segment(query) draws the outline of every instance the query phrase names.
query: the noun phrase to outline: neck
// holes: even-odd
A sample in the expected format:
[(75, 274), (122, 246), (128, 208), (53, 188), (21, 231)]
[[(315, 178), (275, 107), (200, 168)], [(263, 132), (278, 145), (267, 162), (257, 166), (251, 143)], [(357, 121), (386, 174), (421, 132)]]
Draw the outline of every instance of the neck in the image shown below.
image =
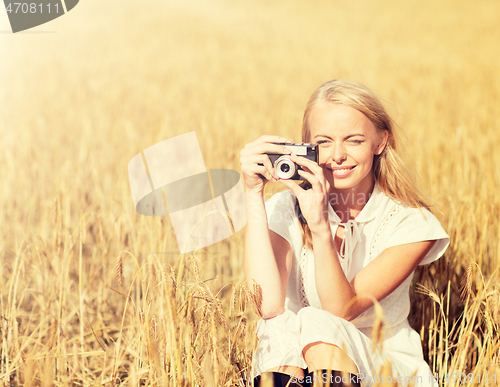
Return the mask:
[(347, 220), (355, 218), (364, 207), (368, 201), (370, 196), (374, 189), (375, 183), (372, 172), (355, 186), (347, 189), (342, 189), (330, 188), (330, 204), (340, 218), (342, 222), (346, 222)]

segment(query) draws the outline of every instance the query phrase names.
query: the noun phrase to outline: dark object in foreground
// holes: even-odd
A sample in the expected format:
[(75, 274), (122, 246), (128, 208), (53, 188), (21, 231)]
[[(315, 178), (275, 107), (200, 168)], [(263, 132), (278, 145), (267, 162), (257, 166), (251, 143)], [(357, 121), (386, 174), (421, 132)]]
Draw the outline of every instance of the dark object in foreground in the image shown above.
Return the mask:
[[(327, 387), (329, 386), (342, 387), (360, 387), (360, 383), (358, 379), (357, 375), (335, 370), (322, 369), (307, 373), (301, 381), (297, 378), (283, 373), (275, 372), (267, 372), (261, 375), (272, 374), (272, 378), (273, 384), (267, 386), (278, 387), (298, 386), (303, 387), (323, 386)], [(254, 387), (260, 387), (261, 374), (254, 379)]]
[[(272, 374), (272, 378), (273, 382), (271, 385), (268, 382), (266, 385), (276, 387), (282, 387), (291, 386), (289, 387), (298, 386), (303, 387), (305, 384), (300, 383), (297, 379), (286, 374), (277, 372), (266, 372), (263, 374)], [(261, 375), (258, 375), (254, 380), (254, 387), (260, 387)]]

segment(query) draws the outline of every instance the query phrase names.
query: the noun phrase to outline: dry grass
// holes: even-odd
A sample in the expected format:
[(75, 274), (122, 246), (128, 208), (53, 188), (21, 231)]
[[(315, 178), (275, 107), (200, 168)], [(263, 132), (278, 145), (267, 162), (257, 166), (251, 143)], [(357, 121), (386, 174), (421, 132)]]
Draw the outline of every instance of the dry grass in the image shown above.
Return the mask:
[[(438, 1), (376, 2), (288, 1), (235, 3), (224, 0), (181, 2), (113, 0), (102, 2), (82, 2), (69, 14), (37, 29), (56, 33), (1, 35), (0, 90), (0, 159), (2, 182), (0, 218), (0, 385), (86, 385), (240, 386), (250, 371), (258, 302), (250, 301), (243, 287), (242, 233), (197, 253), (180, 256), (169, 219), (144, 217), (134, 212), (127, 176), (127, 162), (142, 149), (178, 134), (195, 130), (208, 168), (238, 168), (239, 149), (265, 132), (299, 139), (302, 110), (309, 95), (321, 82), (334, 78), (350, 78), (366, 83), (383, 97), (405, 135), (411, 171), (420, 176), (422, 189), (431, 196), (440, 212), (435, 212), (452, 239), (444, 258), (417, 273), (411, 323), (421, 335), (426, 359), (445, 387), (459, 385), (444, 376), (450, 373), (473, 373), (481, 385), (496, 385), (493, 374), (500, 380), (499, 355), (500, 174), (499, 129), (500, 103), (498, 1)], [(465, 276), (465, 298), (460, 299)]]

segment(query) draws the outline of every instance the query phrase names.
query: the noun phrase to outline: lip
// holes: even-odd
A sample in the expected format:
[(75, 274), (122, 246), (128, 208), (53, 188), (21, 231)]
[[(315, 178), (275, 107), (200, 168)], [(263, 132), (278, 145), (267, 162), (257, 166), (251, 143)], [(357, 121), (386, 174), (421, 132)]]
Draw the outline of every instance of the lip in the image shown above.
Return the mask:
[(334, 170), (338, 170), (350, 168), (351, 170), (354, 166), (355, 168), (355, 165), (350, 165), (352, 166), (348, 166), (332, 167), (329, 169)]
[(349, 176), (354, 170), (356, 166), (351, 166), (351, 169), (345, 172), (339, 172), (340, 169), (345, 169), (350, 167), (348, 166), (344, 167), (335, 167), (331, 168), (333, 176), (336, 178), (345, 178)]

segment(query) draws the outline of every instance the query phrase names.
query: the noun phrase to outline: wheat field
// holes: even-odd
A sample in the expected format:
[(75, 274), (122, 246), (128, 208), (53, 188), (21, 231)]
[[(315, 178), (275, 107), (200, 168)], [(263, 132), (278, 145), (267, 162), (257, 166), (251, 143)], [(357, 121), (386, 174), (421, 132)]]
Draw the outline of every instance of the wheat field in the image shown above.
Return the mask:
[[(415, 279), (410, 323), (422, 336), (424, 355), (442, 386), (472, 385), (495, 386), (500, 378), (500, 313), (499, 306), (500, 274), (500, 152), (495, 152), (500, 140), (500, 106), (499, 1), (360, 1), (292, 0), (231, 2), (227, 0), (82, 1), (67, 15), (25, 33), (0, 34), (0, 168), (2, 180), (0, 222), (0, 386), (245, 386), (249, 381), (258, 317), (254, 300), (243, 287), (243, 230), (227, 240), (190, 254), (180, 255), (169, 217), (146, 217), (135, 213), (126, 169), (130, 159), (145, 148), (179, 134), (195, 130), (207, 167), (239, 169), (239, 150), (262, 134), (276, 134), (300, 140), (301, 117), (308, 97), (323, 81), (341, 77), (365, 83), (383, 98), (403, 137), (409, 171), (418, 177), (420, 188), (433, 199), (434, 212), (451, 238), (450, 246), (441, 260), (418, 270)], [(266, 188), (270, 194), (284, 188), (275, 184)]]

